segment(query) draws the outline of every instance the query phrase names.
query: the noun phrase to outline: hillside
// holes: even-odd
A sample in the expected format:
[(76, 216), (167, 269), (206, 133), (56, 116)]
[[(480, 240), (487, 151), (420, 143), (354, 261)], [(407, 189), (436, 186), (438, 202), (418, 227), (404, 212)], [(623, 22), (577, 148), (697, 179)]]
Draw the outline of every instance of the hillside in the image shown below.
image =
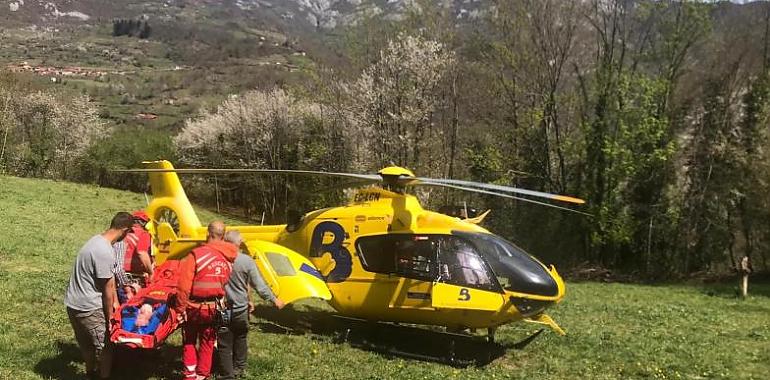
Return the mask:
[[(374, 330), (363, 342), (351, 338), (351, 344), (339, 343), (333, 330), (317, 327), (327, 322), (341, 328), (340, 322), (330, 323), (329, 308), (313, 302), (278, 312), (261, 309), (262, 315), (271, 318), (254, 320), (248, 371), (251, 378), (360, 379), (467, 379), (567, 379), (579, 377), (595, 379), (634, 378), (679, 379), (762, 379), (770, 370), (770, 327), (767, 323), (770, 284), (752, 284), (752, 296), (744, 302), (733, 298), (732, 285), (690, 286), (651, 286), (591, 283), (568, 284), (566, 300), (553, 310), (553, 316), (569, 333), (563, 338), (547, 331), (525, 347), (514, 348), (514, 344), (537, 329), (524, 323), (504, 327), (497, 333), (502, 345), (491, 351), (492, 363), (478, 367), (460, 368), (403, 358), (400, 354), (379, 354), (388, 346), (414, 354), (439, 350), (445, 342), (433, 333), (415, 333), (402, 328), (368, 327)], [(0, 232), (0, 379), (81, 379), (83, 370), (62, 303), (63, 292), (77, 248), (90, 236), (102, 230), (113, 212), (142, 206), (143, 195), (68, 183), (0, 176), (0, 217), (5, 223)], [(161, 350), (140, 355), (120, 351), (116, 379), (177, 378), (181, 364), (177, 335)], [(204, 222), (215, 217), (212, 213), (201, 212)]]
[[(177, 131), (186, 119), (204, 109), (211, 109), (228, 97), (251, 89), (306, 84), (312, 80), (318, 63), (344, 70), (346, 62), (340, 47), (348, 28), (370, 18), (390, 21), (401, 20), (419, 8), (419, 0), (204, 0), (127, 1), (59, 0), (13, 0), (1, 5), (0, 20), (0, 68), (27, 74), (41, 85), (89, 95), (101, 108), (103, 117), (115, 125)], [(457, 31), (471, 38), (477, 31), (481, 19), (495, 4), (489, 0), (458, 0), (447, 2), (433, 1), (446, 10)], [(758, 4), (738, 5), (725, 2), (715, 8), (716, 33), (730, 34), (736, 25), (750, 25), (748, 21), (758, 13)], [(116, 20), (145, 22), (149, 25), (145, 38), (114, 35)], [(711, 51), (705, 51), (700, 54), (707, 58)]]
[[(229, 8), (170, 2), (118, 2), (62, 1), (54, 2), (20, 1), (0, 12), (0, 43), (3, 47), (0, 57), (0, 70), (5, 69), (26, 77), (42, 86), (56, 88), (62, 91), (89, 95), (100, 107), (102, 117), (115, 126), (139, 126), (162, 130), (174, 130), (201, 108), (211, 108), (229, 96), (254, 88), (269, 88), (278, 83), (290, 84), (302, 81), (304, 68), (313, 63), (288, 35), (277, 29), (275, 24), (262, 22), (245, 13), (233, 13)], [(141, 20), (149, 26), (142, 37), (120, 34), (117, 21), (137, 22)]]

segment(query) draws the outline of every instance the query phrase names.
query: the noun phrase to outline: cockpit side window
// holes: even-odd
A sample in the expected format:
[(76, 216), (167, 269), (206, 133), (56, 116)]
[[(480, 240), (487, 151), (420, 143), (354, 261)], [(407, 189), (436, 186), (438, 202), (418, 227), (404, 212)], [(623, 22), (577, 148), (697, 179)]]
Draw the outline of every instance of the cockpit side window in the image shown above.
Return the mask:
[(491, 272), (483, 259), (472, 245), (463, 239), (458, 237), (445, 235), (440, 237), (438, 260), (439, 258), (440, 274), (439, 281), (460, 286), (465, 286), (489, 290), (494, 290), (499, 287), (494, 280)]
[(398, 275), (403, 277), (429, 281), (437, 281), (456, 285), (496, 291), (500, 287), (488, 266), (472, 244), (461, 237), (449, 235), (430, 235), (390, 234), (386, 235), (362, 237), (357, 240), (356, 247), (364, 269), (371, 272)]
[(394, 274), (409, 278), (432, 281), (437, 277), (438, 269), (434, 245), (429, 236), (404, 234), (385, 235), (364, 237), (357, 239), (356, 247), (364, 269), (371, 272), (386, 274)]

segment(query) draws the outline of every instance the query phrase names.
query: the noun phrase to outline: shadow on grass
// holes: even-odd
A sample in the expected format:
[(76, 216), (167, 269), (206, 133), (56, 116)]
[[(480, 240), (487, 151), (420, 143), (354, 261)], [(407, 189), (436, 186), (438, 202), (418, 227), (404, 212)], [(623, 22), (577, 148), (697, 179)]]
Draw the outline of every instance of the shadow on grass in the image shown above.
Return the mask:
[[(180, 377), (174, 372), (181, 368), (181, 347), (165, 345), (158, 349), (152, 350), (130, 349), (118, 347), (114, 351), (112, 374), (111, 379), (135, 379), (168, 378)], [(35, 368), (35, 372), (44, 378), (63, 380), (81, 380), (85, 378), (85, 374), (77, 366), (82, 360), (81, 352), (74, 342), (57, 341), (59, 355), (53, 357), (45, 358), (38, 362)]]
[[(734, 282), (722, 282), (706, 284), (702, 286), (702, 292), (707, 295), (711, 296), (736, 299), (740, 297), (740, 290), (737, 278)], [(750, 277), (748, 292), (749, 297), (763, 297), (770, 298), (770, 283), (765, 277), (754, 282)]]
[(264, 320), (253, 322), (263, 332), (268, 333), (302, 335), (308, 333), (332, 338), (335, 344), (348, 344), (355, 348), (377, 353), (387, 358), (402, 358), (441, 363), (457, 367), (484, 366), (504, 355), (508, 348), (522, 349), (538, 336), (539, 332), (520, 342), (510, 344), (490, 343), (483, 337), (449, 333), (441, 331), (402, 325), (379, 323), (341, 317), (330, 312), (316, 309), (299, 311), (288, 307), (280, 310), (262, 305), (257, 307), (256, 314)]
[(79, 380), (84, 378), (84, 374), (78, 371), (76, 364), (82, 361), (81, 353), (76, 344), (62, 341), (57, 341), (58, 356), (43, 359), (36, 364), (35, 368), (35, 372), (44, 378), (50, 378), (62, 380), (72, 380), (77, 379)]
[(115, 352), (111, 379), (140, 379), (161, 378), (166, 379), (180, 378), (182, 365), (181, 360), (182, 354), (182, 350), (181, 346), (173, 346), (166, 344), (156, 349), (131, 349), (124, 347), (118, 347)]

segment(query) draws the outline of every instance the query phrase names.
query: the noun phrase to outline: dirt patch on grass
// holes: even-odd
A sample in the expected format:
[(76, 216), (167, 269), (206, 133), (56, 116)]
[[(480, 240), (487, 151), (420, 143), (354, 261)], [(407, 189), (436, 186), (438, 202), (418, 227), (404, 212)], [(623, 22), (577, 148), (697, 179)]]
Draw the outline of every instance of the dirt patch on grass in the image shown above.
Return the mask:
[[(660, 283), (681, 283), (693, 285), (724, 283), (731, 283), (737, 281), (739, 275), (737, 272), (729, 270), (715, 271), (704, 271), (694, 272), (690, 274), (672, 277), (669, 275), (663, 279), (658, 276), (649, 276), (637, 272), (627, 273), (620, 271), (609, 269), (596, 264), (582, 263), (562, 273), (562, 275), (568, 282), (592, 282), (615, 283), (649, 284)], [(770, 272), (757, 272), (751, 274), (750, 281), (755, 282), (770, 283)]]
[(642, 283), (647, 281), (640, 275), (623, 273), (606, 268), (594, 264), (584, 263), (566, 271), (562, 275), (567, 281), (574, 282), (584, 282), (586, 281), (612, 283), (610, 282), (631, 283)]

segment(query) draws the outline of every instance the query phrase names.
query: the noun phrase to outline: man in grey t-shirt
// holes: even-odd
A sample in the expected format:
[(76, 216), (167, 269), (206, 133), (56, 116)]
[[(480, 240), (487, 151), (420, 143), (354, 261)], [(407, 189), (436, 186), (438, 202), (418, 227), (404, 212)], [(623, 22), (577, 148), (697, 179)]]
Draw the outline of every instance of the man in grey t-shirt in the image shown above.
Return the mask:
[(80, 249), (74, 265), (64, 299), (69, 319), (74, 331), (75, 337), (83, 355), (88, 376), (92, 377), (109, 378), (111, 364), (111, 351), (105, 347), (109, 339), (108, 327), (115, 299), (115, 284), (112, 270), (115, 262), (115, 255), (112, 248), (112, 244), (123, 239), (133, 223), (131, 213), (119, 212), (113, 218), (109, 228), (102, 233), (93, 237)]
[[(255, 289), (261, 298), (272, 303), (279, 309), (284, 308), (284, 303), (274, 295), (270, 288), (265, 284), (253, 259), (240, 251), (233, 263), (230, 279), (225, 286), (226, 296), (231, 315), (229, 323), (218, 330), (217, 353), (221, 372), (217, 378), (222, 380), (240, 377), (246, 365), (248, 349), (247, 341), (248, 325), (248, 315), (252, 308), (249, 298), (249, 286)], [(242, 237), (238, 231), (228, 231), (225, 235), (224, 240), (241, 247)]]

